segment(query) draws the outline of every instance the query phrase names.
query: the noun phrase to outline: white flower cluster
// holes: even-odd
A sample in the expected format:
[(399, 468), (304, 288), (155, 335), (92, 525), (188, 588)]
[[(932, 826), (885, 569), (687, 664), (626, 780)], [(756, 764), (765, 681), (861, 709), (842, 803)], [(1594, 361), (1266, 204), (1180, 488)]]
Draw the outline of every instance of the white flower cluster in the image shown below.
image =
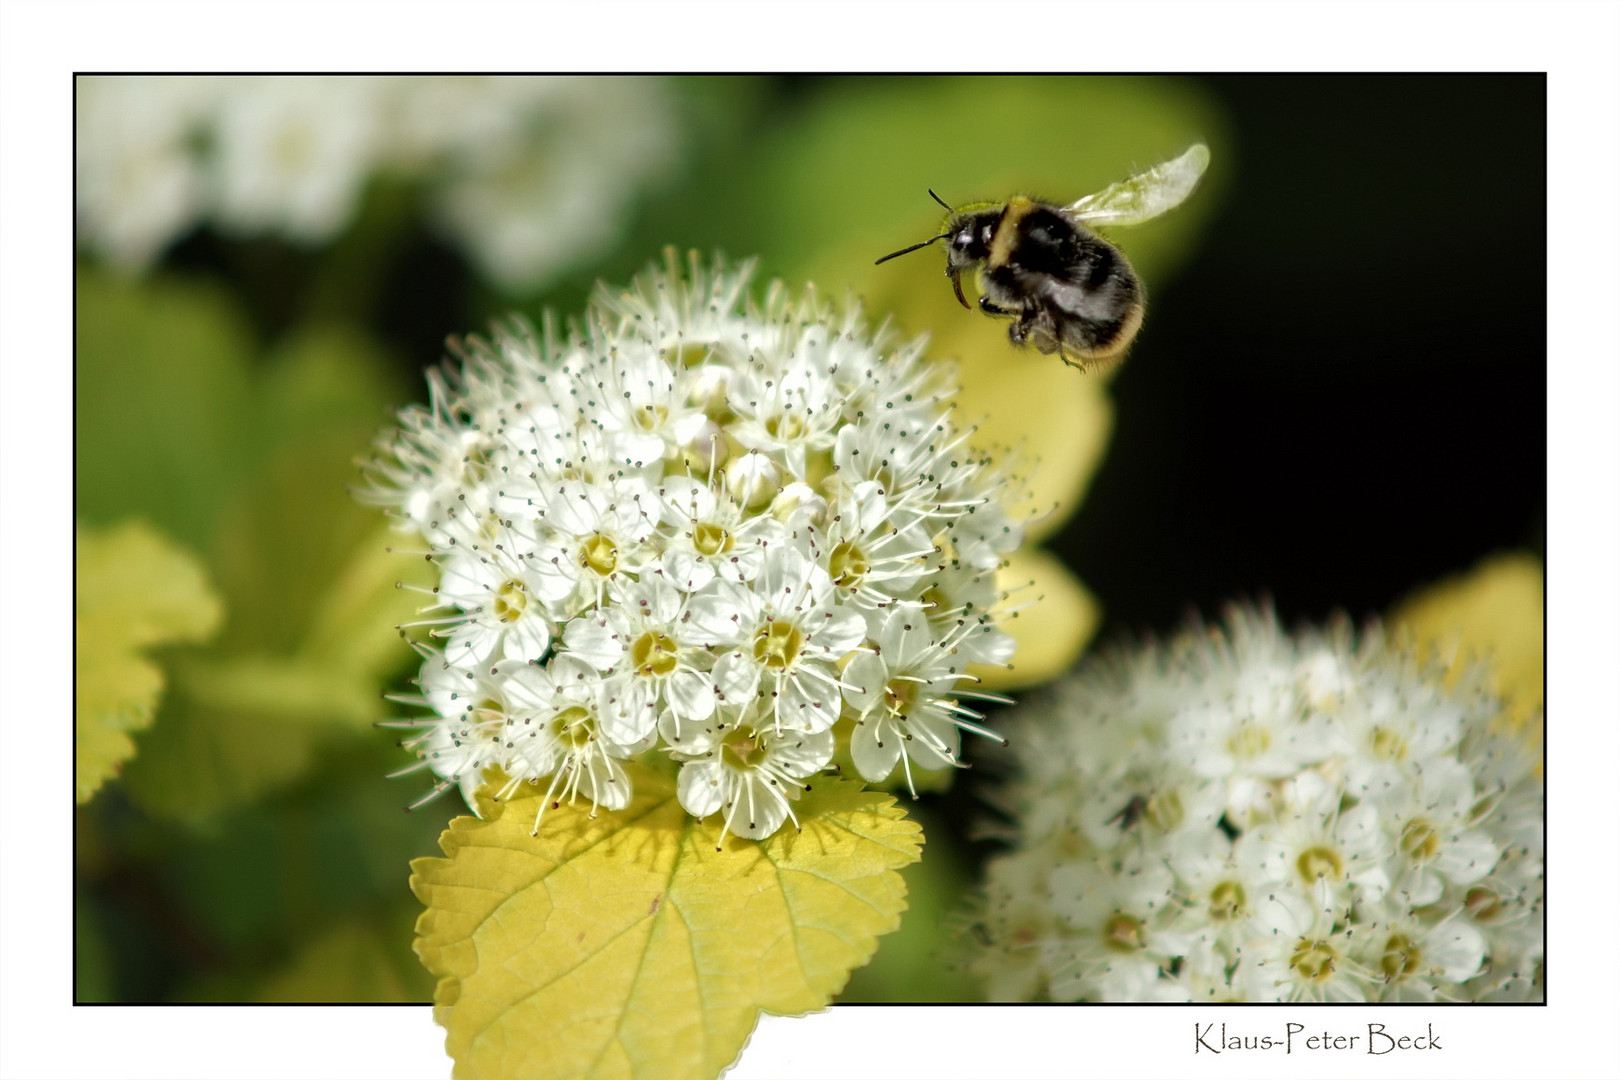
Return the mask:
[(601, 294), (566, 337), (519, 328), (461, 349), (462, 369), (431, 376), (431, 407), (408, 410), (372, 465), (372, 498), (394, 508), (427, 542), (443, 576), (435, 592), (442, 651), (429, 651), (419, 682), (431, 715), (409, 744), (444, 782), (459, 781), (466, 799), (493, 768), (517, 784), (547, 782), (546, 806), (576, 794), (609, 809), (626, 805), (631, 785), (622, 762), (653, 749), (679, 763), (678, 798), (693, 816), (723, 813), (726, 830), (744, 837), (768, 837), (788, 818), (806, 779), (829, 765), (839, 738), (866, 781), (958, 765), (959, 728), (984, 732), (962, 699), (969, 664), (1005, 664), (1013, 642), (997, 628), (995, 571), (1022, 536), (1003, 508), (1013, 486), (953, 428), (942, 367), (922, 363), (919, 342), (895, 348), (810, 297), (794, 302), (775, 284), (761, 310), (744, 301), (750, 271), (709, 270), (694, 256), (685, 275), (671, 250), (666, 271), (648, 271), (625, 294)]
[(668, 95), (658, 80), (616, 77), (362, 76), (84, 76), (76, 81), (76, 198), (81, 243), (128, 267), (145, 267), (173, 240), (207, 219), (237, 237), (276, 233), (302, 245), (324, 242), (348, 225), (368, 181), (380, 172), (423, 181), (430, 187), (435, 224), (453, 241), (464, 245), (488, 278), (511, 290), (533, 289), (567, 265), (610, 246), (630, 200), (674, 164), (676, 125)]
[(1502, 708), (1474, 671), (1455, 690), (1370, 630), (1358, 646), (1347, 627), (1289, 638), (1269, 614), (1237, 610), (1224, 631), (1196, 628), (1168, 644), (1092, 663), (1010, 721), (1019, 774), (1003, 794), (1017, 828), (1014, 850), (991, 863), (974, 964), (993, 1000), (1180, 1001), (1321, 1001), (1527, 1000), (1540, 998), (1543, 949), (1543, 785), (1532, 753), (1492, 728)]

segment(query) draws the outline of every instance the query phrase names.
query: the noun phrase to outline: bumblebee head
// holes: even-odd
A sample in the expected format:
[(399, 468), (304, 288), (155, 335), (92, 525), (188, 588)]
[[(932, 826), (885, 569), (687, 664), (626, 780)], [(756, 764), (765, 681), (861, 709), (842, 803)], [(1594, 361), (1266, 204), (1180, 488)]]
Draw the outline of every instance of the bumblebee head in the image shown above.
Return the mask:
[(876, 260), (875, 265), (896, 257), (927, 247), (940, 240), (947, 240), (947, 259), (946, 274), (950, 277), (956, 297), (965, 308), (970, 308), (961, 289), (960, 278), (963, 273), (988, 257), (990, 241), (994, 231), (995, 222), (999, 217), (999, 208), (992, 210), (977, 209), (971, 212), (956, 212), (930, 189), (929, 195), (949, 212), (941, 232), (926, 240), (891, 253)]

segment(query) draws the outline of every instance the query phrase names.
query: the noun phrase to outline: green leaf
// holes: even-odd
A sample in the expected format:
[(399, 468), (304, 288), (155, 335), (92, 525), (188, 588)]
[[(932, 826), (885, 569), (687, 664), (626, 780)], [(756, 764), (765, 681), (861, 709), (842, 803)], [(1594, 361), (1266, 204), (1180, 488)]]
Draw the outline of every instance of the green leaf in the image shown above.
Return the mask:
[[(412, 547), (412, 538), (381, 524), (361, 539), (331, 580), (315, 608), (299, 654), (364, 684), (369, 694), (377, 679), (390, 675), (417, 657), (401, 642), (399, 627), (413, 619), (430, 602), (425, 592), (438, 584), (439, 569), (420, 556), (410, 557), (400, 550)], [(367, 709), (361, 720), (368, 724), (376, 719), (377, 701), (374, 694), (367, 696)]]
[(403, 940), (387, 932), (390, 928), (367, 921), (346, 920), (305, 944), (289, 964), (267, 980), (256, 997), (261, 1002), (300, 1003), (403, 1003), (424, 1001), (429, 993), (426, 977), (408, 954), (401, 955)]
[(260, 441), (250, 369), (253, 345), (246, 317), (221, 289), (193, 283), (125, 281), (83, 271), (75, 282), (75, 513), (95, 525), (138, 514), (199, 551), (207, 546), (219, 511)]
[[(368, 521), (364, 508), (343, 503), (328, 507), (334, 530), (348, 535), (287, 539), (285, 548), (309, 548), (304, 566), (322, 565), (315, 577), (326, 589), (296, 606), (292, 597), (275, 598), (271, 582), (291, 577), (285, 593), (299, 593), (305, 582), (294, 567), (276, 562), (277, 533), (243, 528), (237, 550), (227, 559), (242, 607), (263, 621), (236, 632), (233, 651), (218, 649), (191, 658), (176, 671), (176, 695), (125, 780), (131, 795), (148, 813), (196, 820), (250, 800), (299, 777), (308, 769), (324, 739), (365, 732), (387, 712), (379, 690), (388, 675), (417, 659), (393, 627), (411, 618), (421, 605), (421, 596), (396, 584), (417, 581), (433, 570), (423, 562), (386, 550), (398, 537)], [(336, 540), (345, 548), (318, 555), (314, 549)], [(250, 572), (257, 565), (270, 580), (253, 584)], [(295, 619), (287, 607), (303, 606)]]
[(883, 938), (872, 961), (855, 972), (837, 999), (839, 1003), (869, 1002), (878, 1003), (982, 1002), (983, 988), (962, 961), (961, 931), (967, 920), (962, 917), (963, 898), (971, 894), (975, 882), (942, 818), (928, 812), (928, 803), (912, 805), (911, 811), (930, 838), (928, 857), (904, 868), (909, 908), (900, 930)]
[(678, 805), (670, 778), (637, 771), (635, 795), (626, 810), (590, 815), (588, 807), (565, 804), (547, 811), (538, 837), (530, 836), (539, 796), (488, 805), (486, 820), (457, 817), (439, 841), (447, 857), (414, 860), (411, 886), (427, 909), (418, 922), (417, 954), (438, 979), (435, 1017), (445, 1028), (457, 1080), (538, 1080), (542, 1078), (713, 1078), (736, 1058), (762, 1011), (797, 1015), (823, 1007), (876, 949), (877, 936), (897, 929), (906, 903), (901, 868), (917, 860), (923, 837), (890, 797), (841, 780), (819, 780), (797, 809), (803, 831), (786, 828), (763, 842), (724, 838), (718, 821), (696, 822)]
[[(420, 561), (387, 553), (392, 537), (373, 511), (354, 502), (355, 460), (385, 419), (386, 366), (375, 348), (354, 331), (332, 326), (300, 329), (263, 364), (255, 363), (235, 326), (238, 314), (206, 289), (170, 283), (128, 288), (85, 276), (82, 336), (94, 340), (100, 364), (120, 369), (118, 388), (135, 403), (133, 417), (114, 418), (113, 382), (81, 379), (79, 401), (92, 412), (108, 410), (108, 447), (90, 438), (81, 474), (94, 490), (108, 470), (133, 497), (160, 505), (168, 493), (184, 496), (170, 515), (196, 521), (198, 535), (206, 535), (213, 577), (229, 600), (231, 619), (211, 649), (186, 659), (158, 724), (124, 779), (132, 797), (149, 813), (197, 820), (281, 786), (306, 771), (328, 734), (359, 731), (383, 716), (382, 683), (413, 658), (393, 627), (412, 618), (422, 601), (396, 583), (422, 580), (432, 570)], [(206, 484), (142, 441), (165, 422), (193, 441), (192, 454), (215, 460)], [(161, 359), (166, 351), (211, 388), (212, 402), (179, 393)]]
[(169, 642), (198, 641), (212, 635), (222, 618), (221, 604), (194, 556), (146, 524), (135, 520), (110, 530), (77, 529), (75, 557), (75, 786), (77, 802), (86, 802), (136, 751), (129, 733), (148, 727), (165, 684), (163, 670), (144, 656), (144, 649)]
[(226, 808), (244, 803), (299, 777), (310, 768), (321, 733), (320, 727), (248, 708), (233, 708), (199, 702), (191, 686), (197, 682), (207, 685), (210, 665), (200, 660), (195, 664), (176, 667), (177, 692), (165, 708), (163, 718), (143, 740), (143, 754), (130, 763), (124, 784), (132, 799), (150, 815), (198, 822)]
[(73, 908), (73, 956), (74, 976), (73, 997), (74, 1003), (116, 1003), (115, 969), (111, 949), (97, 915), (94, 901), (89, 891), (81, 888), (75, 890)]

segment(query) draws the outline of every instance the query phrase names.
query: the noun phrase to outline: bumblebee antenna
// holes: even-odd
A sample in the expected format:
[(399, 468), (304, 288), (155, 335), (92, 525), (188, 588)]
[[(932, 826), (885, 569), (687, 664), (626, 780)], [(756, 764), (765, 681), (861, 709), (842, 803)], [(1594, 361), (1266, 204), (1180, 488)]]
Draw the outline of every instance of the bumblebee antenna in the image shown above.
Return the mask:
[(942, 233), (923, 242), (912, 245), (884, 256), (876, 260), (874, 266), (899, 256), (928, 246), (949, 235), (948, 233)]
[[(875, 261), (875, 265), (907, 253), (926, 247), (939, 240), (945, 238), (949, 235), (948, 231), (921, 242), (884, 256)], [(932, 198), (949, 212), (953, 209), (929, 188), (928, 193)]]

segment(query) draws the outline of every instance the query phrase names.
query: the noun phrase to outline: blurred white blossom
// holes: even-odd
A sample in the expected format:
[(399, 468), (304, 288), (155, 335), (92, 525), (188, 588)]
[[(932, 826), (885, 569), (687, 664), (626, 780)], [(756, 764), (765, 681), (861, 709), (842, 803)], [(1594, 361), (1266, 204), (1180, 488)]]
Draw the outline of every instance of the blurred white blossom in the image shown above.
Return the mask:
[(974, 964), (992, 998), (1106, 1001), (1390, 1001), (1539, 999), (1541, 993), (1544, 794), (1533, 751), (1492, 728), (1504, 704), (1487, 690), (1487, 673), (1477, 669), (1448, 691), (1443, 671), (1422, 666), (1372, 628), (1357, 642), (1348, 627), (1286, 636), (1270, 614), (1237, 609), (1223, 630), (1197, 627), (1164, 644), (1093, 661), (1007, 720), (1018, 769), (999, 798), (1011, 820), (1012, 851), (990, 863)]
[(403, 721), (421, 765), (468, 795), (485, 779), (504, 775), (503, 798), (523, 783), (548, 785), (542, 808), (569, 797), (616, 809), (631, 796), (624, 761), (654, 748), (679, 771), (677, 796), (692, 815), (721, 814), (726, 832), (763, 838), (794, 818), (792, 803), (843, 743), (867, 781), (959, 766), (960, 731), (979, 732), (970, 663), (1006, 663), (1012, 642), (997, 626), (1002, 600), (994, 576), (1023, 533), (1003, 508), (1019, 496), (1017, 480), (969, 449), (953, 420), (948, 368), (922, 362), (920, 343), (899, 345), (809, 296), (796, 300), (774, 284), (761, 308), (745, 298), (750, 271), (678, 264), (672, 251), (665, 269), (647, 272), (626, 292), (600, 294), (582, 322), (563, 335), (519, 326), (463, 348), (460, 367), (432, 374), (430, 406), (408, 410), (379, 444), (368, 495), (424, 538), (443, 578), (425, 615), (443, 649), (424, 648), (420, 719)]
[(236, 238), (275, 235), (308, 247), (328, 242), (350, 225), (370, 179), (386, 171), (424, 186), (431, 222), (495, 284), (512, 291), (535, 290), (570, 265), (611, 247), (633, 202), (677, 167), (681, 128), (667, 86), (659, 79), (609, 76), (83, 76), (76, 83), (77, 214), (80, 245), (130, 269), (144, 269), (158, 259), (169, 244), (205, 222)]

